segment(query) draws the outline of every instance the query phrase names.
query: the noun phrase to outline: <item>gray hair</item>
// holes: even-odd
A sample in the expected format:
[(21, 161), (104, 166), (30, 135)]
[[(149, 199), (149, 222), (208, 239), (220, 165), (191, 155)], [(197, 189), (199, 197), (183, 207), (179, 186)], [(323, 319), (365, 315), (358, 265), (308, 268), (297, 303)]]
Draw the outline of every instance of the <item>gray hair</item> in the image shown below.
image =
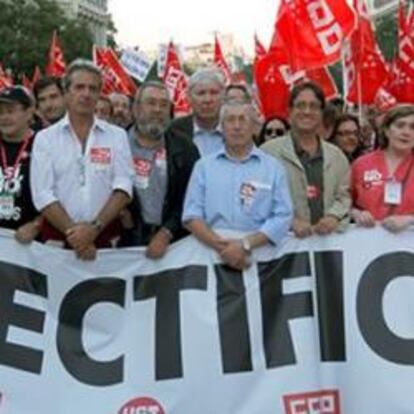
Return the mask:
[(223, 75), (221, 71), (215, 68), (208, 67), (206, 68), (200, 68), (190, 77), (189, 81), (188, 86), (190, 93), (195, 86), (199, 84), (207, 83), (212, 82), (218, 84), (224, 91), (225, 85), (225, 80)]
[(247, 108), (248, 112), (248, 114), (253, 122), (255, 123), (257, 121), (257, 117), (256, 112), (253, 106), (250, 102), (244, 102), (233, 100), (229, 100), (224, 102), (221, 108), (220, 113), (220, 125), (223, 126), (223, 124), (227, 111), (232, 108), (237, 108), (242, 107)]
[(148, 81), (143, 83), (142, 83), (138, 90), (137, 91), (134, 99), (134, 103), (139, 103), (141, 100), (144, 93), (146, 89), (150, 88), (155, 88), (160, 89), (166, 92), (169, 100), (171, 103), (171, 98), (170, 93), (166, 85), (163, 83), (159, 81)]
[(66, 71), (65, 76), (63, 80), (63, 84), (65, 91), (68, 91), (72, 82), (72, 75), (76, 72), (81, 71), (85, 71), (91, 73), (95, 75), (99, 78), (100, 85), (102, 86), (102, 73), (99, 67), (93, 62), (89, 60), (79, 58), (70, 63)]

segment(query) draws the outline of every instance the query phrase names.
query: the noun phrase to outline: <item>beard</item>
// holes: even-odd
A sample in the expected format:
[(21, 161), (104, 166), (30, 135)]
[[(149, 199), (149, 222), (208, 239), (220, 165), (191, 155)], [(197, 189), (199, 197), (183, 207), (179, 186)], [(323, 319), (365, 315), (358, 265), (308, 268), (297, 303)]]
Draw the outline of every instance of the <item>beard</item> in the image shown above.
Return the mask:
[(137, 126), (138, 131), (143, 135), (156, 140), (160, 139), (163, 135), (168, 125), (168, 121), (152, 120), (140, 120)]

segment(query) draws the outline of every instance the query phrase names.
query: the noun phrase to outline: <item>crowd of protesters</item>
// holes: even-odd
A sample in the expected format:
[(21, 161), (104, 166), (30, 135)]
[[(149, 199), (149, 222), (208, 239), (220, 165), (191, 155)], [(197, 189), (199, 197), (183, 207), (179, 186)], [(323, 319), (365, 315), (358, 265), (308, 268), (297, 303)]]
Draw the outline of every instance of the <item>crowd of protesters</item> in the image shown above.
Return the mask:
[[(350, 223), (363, 227), (379, 225), (392, 232), (403, 231), (414, 224), (414, 105), (399, 104), (385, 112), (365, 117), (346, 108), (342, 100), (326, 102), (323, 92), (315, 83), (305, 81), (294, 86), (290, 94), (288, 119), (277, 116), (262, 119), (247, 86), (242, 84), (226, 86), (221, 72), (212, 68), (199, 69), (190, 77), (188, 92), (192, 115), (175, 118), (168, 90), (161, 82), (145, 82), (133, 98), (115, 92), (109, 96), (101, 96), (102, 74), (91, 61), (76, 60), (69, 66), (63, 79), (43, 78), (34, 85), (33, 94), (22, 86), (7, 87), (0, 91), (0, 227), (15, 230), (15, 238), (23, 244), (35, 240), (73, 249), (79, 259), (93, 260), (100, 247), (145, 246), (146, 257), (157, 259), (165, 254), (170, 244), (191, 233), (218, 253), (224, 262), (236, 269), (242, 269), (249, 265), (250, 251), (266, 244), (278, 245), (290, 230), (298, 238), (346, 231)], [(221, 230), (240, 230), (245, 235), (239, 239), (223, 237)]]

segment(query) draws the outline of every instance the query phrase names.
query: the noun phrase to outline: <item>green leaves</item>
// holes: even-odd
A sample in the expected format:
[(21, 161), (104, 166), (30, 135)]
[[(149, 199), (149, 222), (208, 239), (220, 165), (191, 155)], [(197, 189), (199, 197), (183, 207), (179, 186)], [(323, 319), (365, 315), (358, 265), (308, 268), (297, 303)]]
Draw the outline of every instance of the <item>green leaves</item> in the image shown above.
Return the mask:
[(68, 19), (56, 2), (49, 0), (0, 0), (0, 60), (4, 68), (11, 68), (14, 74), (18, 78), (24, 73), (31, 78), (35, 66), (39, 65), (43, 72), (45, 66), (53, 30), (58, 30), (59, 37), (67, 64), (77, 57), (91, 58), (93, 37), (86, 25), (82, 22)]

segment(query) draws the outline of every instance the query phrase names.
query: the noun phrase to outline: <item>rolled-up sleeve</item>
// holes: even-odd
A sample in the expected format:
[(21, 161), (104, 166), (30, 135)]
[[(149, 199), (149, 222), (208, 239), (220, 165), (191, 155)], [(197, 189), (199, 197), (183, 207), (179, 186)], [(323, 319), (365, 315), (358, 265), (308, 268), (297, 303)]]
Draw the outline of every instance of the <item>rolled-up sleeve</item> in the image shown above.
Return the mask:
[(132, 197), (133, 180), (134, 174), (132, 157), (131, 152), (126, 133), (123, 131), (119, 131), (119, 137), (117, 137), (117, 145), (116, 150), (114, 156), (114, 177), (112, 187), (113, 190), (119, 190), (123, 191), (129, 195), (129, 197)]
[(205, 220), (206, 217), (205, 212), (205, 199), (206, 195), (205, 188), (206, 184), (204, 163), (202, 159), (195, 164), (187, 189), (183, 209), (182, 222), (185, 223), (193, 219), (200, 219)]
[(272, 212), (262, 225), (259, 230), (262, 233), (275, 245), (279, 244), (281, 240), (285, 237), (291, 225), (293, 217), (293, 210), (289, 188), (286, 176), (283, 166), (278, 163), (276, 174), (272, 190)]
[(56, 195), (53, 189), (54, 187), (53, 171), (52, 158), (49, 149), (49, 140), (51, 139), (46, 132), (44, 133), (40, 132), (35, 139), (33, 147), (30, 171), (30, 184), (33, 202), (39, 212), (51, 204), (57, 201)]

